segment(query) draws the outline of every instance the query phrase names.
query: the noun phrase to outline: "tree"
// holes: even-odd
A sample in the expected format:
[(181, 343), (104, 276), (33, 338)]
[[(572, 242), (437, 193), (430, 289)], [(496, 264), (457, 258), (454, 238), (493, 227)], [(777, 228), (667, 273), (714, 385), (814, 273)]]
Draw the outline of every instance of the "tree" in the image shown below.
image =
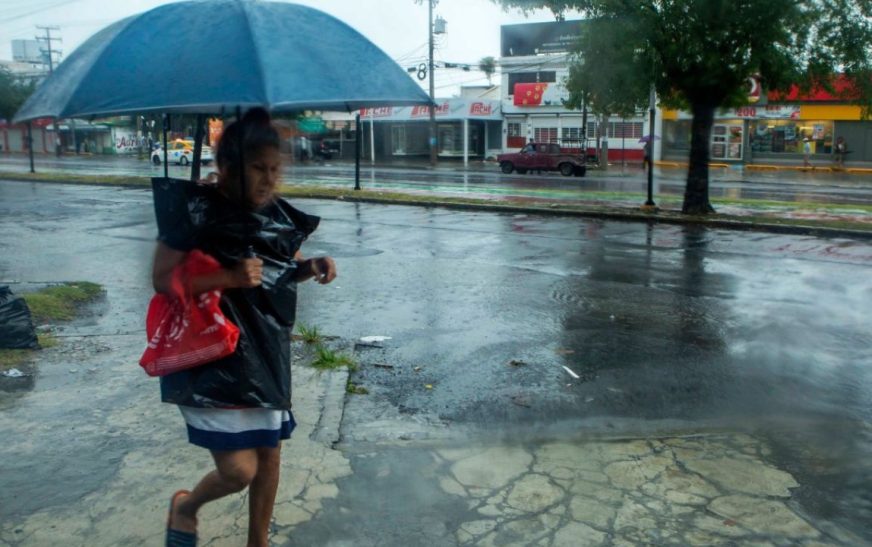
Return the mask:
[[(757, 76), (765, 89), (788, 90), (793, 83), (805, 90), (817, 87), (833, 91), (834, 74), (841, 71), (853, 84), (845, 95), (862, 105), (865, 117), (872, 111), (872, 4), (869, 0), (516, 0), (492, 0), (508, 7), (517, 7), (527, 11), (537, 8), (547, 8), (557, 15), (571, 9), (581, 10), (595, 24), (584, 30), (580, 45), (581, 70), (584, 82), (612, 81), (616, 62), (631, 75), (626, 84), (636, 79), (655, 85), (662, 105), (690, 110), (692, 116), (690, 161), (682, 211), (689, 214), (713, 213), (708, 192), (709, 145), (715, 112), (720, 108), (740, 106), (747, 103), (747, 81)], [(606, 57), (603, 52), (604, 43), (618, 36), (624, 41)]]
[[(637, 62), (629, 63), (623, 61), (633, 57), (633, 42), (626, 39), (627, 34), (634, 29), (625, 27), (623, 21), (601, 20), (586, 21), (569, 68), (569, 74), (565, 82), (570, 96), (563, 102), (567, 108), (580, 109), (587, 105), (600, 119), (602, 126), (608, 127), (609, 115), (614, 114), (629, 118), (647, 103), (649, 85), (646, 78), (640, 77), (640, 73), (647, 74), (648, 70)], [(607, 168), (608, 148), (604, 143), (601, 155), (605, 160), (602, 165)]]
[(491, 56), (481, 58), (478, 65), (479, 70), (483, 72), (487, 78), (490, 86), (491, 84), (491, 79), (493, 75), (496, 71), (496, 62), (495, 58)]
[(5, 68), (0, 67), (0, 118), (11, 120), (20, 107), (34, 90), (36, 86), (33, 80), (25, 82), (17, 78)]

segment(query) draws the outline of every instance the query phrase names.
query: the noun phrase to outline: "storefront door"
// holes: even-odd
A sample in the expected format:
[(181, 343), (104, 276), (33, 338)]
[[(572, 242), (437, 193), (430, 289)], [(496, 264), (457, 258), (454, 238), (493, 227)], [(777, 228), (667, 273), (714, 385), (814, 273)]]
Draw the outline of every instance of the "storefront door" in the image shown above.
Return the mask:
[(712, 132), (710, 155), (711, 161), (728, 160), (736, 161), (743, 159), (744, 145), (744, 129), (742, 125), (738, 124), (714, 124)]
[(391, 139), (392, 155), (406, 155), (406, 137), (405, 126), (391, 126)]

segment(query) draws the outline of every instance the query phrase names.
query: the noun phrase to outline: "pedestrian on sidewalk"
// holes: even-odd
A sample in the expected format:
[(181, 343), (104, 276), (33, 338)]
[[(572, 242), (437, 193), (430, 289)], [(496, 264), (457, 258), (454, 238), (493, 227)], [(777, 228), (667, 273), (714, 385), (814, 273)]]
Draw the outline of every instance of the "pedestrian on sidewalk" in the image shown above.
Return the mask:
[(323, 285), (331, 282), (338, 272), (330, 257), (302, 258), (300, 246), (320, 220), (296, 209), (276, 195), (281, 169), (280, 138), (266, 111), (257, 107), (226, 127), (216, 149), (217, 184), (199, 186), (189, 205), (196, 211), (189, 227), (159, 236), (153, 270), (154, 290), (169, 295), (173, 270), (185, 260), (188, 252), (196, 248), (218, 259), (223, 268), (220, 272), (186, 280), (195, 295), (221, 288), (221, 312), (241, 330), (235, 353), (220, 360), (161, 377), (161, 400), (178, 405), (186, 424), (190, 443), (208, 449), (216, 468), (204, 476), (191, 491), (181, 489), (171, 497), (166, 534), (166, 546), (196, 546), (197, 513), (204, 504), (248, 488), (249, 509), (248, 546), (266, 547), (279, 478), (281, 441), (289, 438), (295, 424), (291, 409), (290, 368), (290, 336), (295, 314), (297, 283), (313, 278)]
[(809, 138), (806, 136), (803, 140), (804, 167), (811, 167), (810, 159), (811, 151), (811, 143)]
[(651, 144), (650, 140), (646, 140), (643, 149), (643, 167), (647, 170), (652, 169), (653, 164), (651, 158)]
[(839, 136), (836, 141), (835, 148), (835, 161), (836, 167), (840, 168), (844, 168), (844, 162), (845, 156), (847, 152), (847, 145), (846, 141), (843, 136)]

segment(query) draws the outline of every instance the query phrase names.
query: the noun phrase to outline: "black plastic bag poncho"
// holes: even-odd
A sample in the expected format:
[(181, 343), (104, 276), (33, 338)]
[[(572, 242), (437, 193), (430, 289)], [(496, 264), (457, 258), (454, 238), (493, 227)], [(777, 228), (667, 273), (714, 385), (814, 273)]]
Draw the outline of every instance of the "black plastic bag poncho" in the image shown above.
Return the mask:
[(0, 348), (7, 349), (38, 349), (39, 345), (29, 308), (24, 298), (14, 295), (8, 286), (0, 286)]
[(153, 183), (160, 241), (176, 250), (186, 251), (196, 248), (216, 258), (223, 266), (230, 268), (246, 256), (250, 246), (263, 262), (262, 286), (251, 289), (229, 289), (222, 291), (221, 308), (226, 317), (240, 328), (240, 337), (235, 354), (211, 363), (162, 377), (161, 394), (163, 401), (186, 406), (230, 408), (235, 407), (291, 408), (290, 335), (295, 320), (297, 263), (294, 256), (305, 239), (316, 229), (320, 219), (297, 210), (280, 198), (257, 212), (244, 211), (213, 188), (181, 180), (155, 179)]

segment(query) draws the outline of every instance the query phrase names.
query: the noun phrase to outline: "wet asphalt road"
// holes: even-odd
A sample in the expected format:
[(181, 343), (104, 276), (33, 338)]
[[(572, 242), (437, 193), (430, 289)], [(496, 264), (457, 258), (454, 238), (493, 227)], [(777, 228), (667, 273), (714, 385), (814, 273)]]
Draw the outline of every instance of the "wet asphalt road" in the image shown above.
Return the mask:
[[(436, 171), (404, 167), (372, 166), (366, 162), (362, 164), (361, 183), (364, 188), (507, 199), (521, 197), (570, 201), (595, 199), (597, 193), (615, 192), (644, 194), (647, 190), (646, 174), (635, 165), (613, 165), (607, 173), (592, 171), (585, 178), (563, 177), (556, 173), (502, 175), (495, 164), (471, 163), (472, 170), (464, 171), (458, 161), (444, 161)], [(850, 205), (872, 205), (872, 176), (842, 173), (782, 172), (744, 172), (738, 169), (714, 169), (710, 171), (712, 197), (747, 200), (793, 201)], [(109, 175), (162, 176), (164, 168), (134, 157), (116, 156), (65, 156), (59, 159), (52, 156), (36, 158), (36, 170)], [(284, 180), (289, 183), (337, 187), (354, 187), (354, 165), (347, 162), (329, 162), (322, 165), (312, 163), (302, 166), (289, 163), (284, 170)], [(684, 194), (686, 173), (684, 169), (657, 169), (653, 189), (654, 195), (679, 198)], [(27, 157), (17, 155), (0, 157), (0, 171), (29, 171)], [(171, 165), (170, 176), (185, 178), (190, 176), (190, 168)], [(215, 166), (204, 166), (204, 174)]]
[[(303, 251), (308, 255), (327, 253), (337, 258), (341, 277), (330, 287), (302, 286), (298, 321), (347, 340), (369, 335), (392, 336), (381, 348), (357, 348), (360, 367), (353, 380), (369, 389), (371, 395), (350, 398), (343, 427), (344, 443), (364, 442), (390, 436), (473, 435), (557, 437), (567, 430), (633, 435), (725, 429), (751, 430), (772, 440), (781, 463), (805, 485), (799, 495), (810, 510), (849, 524), (872, 540), (872, 337), (872, 246), (865, 242), (641, 224), (306, 200), (297, 206), (325, 218)], [(149, 192), (139, 190), (0, 182), (0, 280), (19, 292), (35, 282), (89, 280), (107, 288), (107, 316), (100, 328), (118, 335), (138, 335), (149, 296), (149, 274), (154, 228)], [(366, 425), (381, 415), (428, 426), (378, 431)], [(26, 403), (26, 394), (0, 395), (0, 406)], [(35, 382), (65, 382), (63, 370)]]

